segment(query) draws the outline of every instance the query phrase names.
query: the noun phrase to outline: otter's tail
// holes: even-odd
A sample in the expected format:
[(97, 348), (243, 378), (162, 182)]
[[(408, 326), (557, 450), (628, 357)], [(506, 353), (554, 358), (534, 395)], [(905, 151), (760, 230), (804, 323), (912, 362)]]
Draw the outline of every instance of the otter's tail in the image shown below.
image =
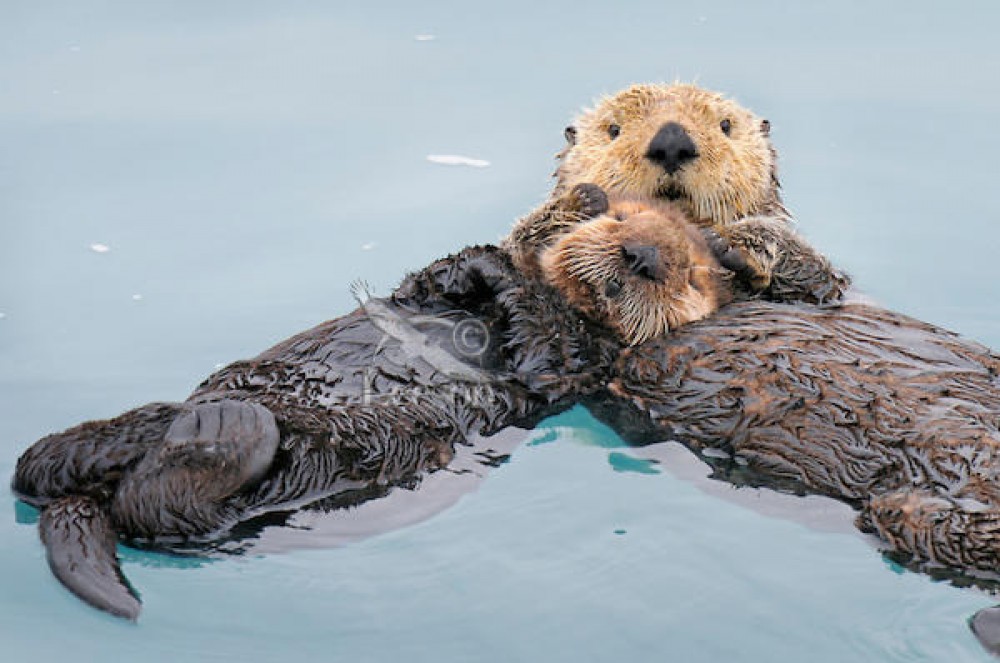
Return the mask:
[(50, 568), (62, 584), (88, 604), (117, 616), (136, 621), (141, 609), (141, 601), (121, 572), (116, 552), (117, 537), (111, 526), (108, 513), (92, 498), (81, 496), (70, 496), (60, 498), (46, 505), (42, 511), (39, 523), (41, 539), (45, 547)]

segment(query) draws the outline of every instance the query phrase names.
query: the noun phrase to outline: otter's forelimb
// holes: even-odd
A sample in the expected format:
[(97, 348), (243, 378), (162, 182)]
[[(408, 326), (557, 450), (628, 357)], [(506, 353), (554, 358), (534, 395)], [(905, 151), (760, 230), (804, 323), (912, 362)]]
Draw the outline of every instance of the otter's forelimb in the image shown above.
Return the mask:
[(594, 184), (580, 182), (567, 191), (557, 189), (548, 200), (535, 210), (517, 222), (508, 237), (503, 240), (502, 247), (510, 252), (515, 265), (523, 272), (529, 275), (536, 275), (538, 269), (537, 259), (540, 251), (557, 237), (573, 229), (580, 223), (606, 213), (609, 208), (609, 201), (604, 189)]
[(833, 267), (829, 260), (804, 240), (785, 219), (772, 217), (748, 217), (716, 229), (731, 247), (743, 253), (743, 267), (735, 270), (749, 291), (774, 301), (801, 301), (817, 304), (835, 303), (842, 299), (851, 282), (847, 275)]

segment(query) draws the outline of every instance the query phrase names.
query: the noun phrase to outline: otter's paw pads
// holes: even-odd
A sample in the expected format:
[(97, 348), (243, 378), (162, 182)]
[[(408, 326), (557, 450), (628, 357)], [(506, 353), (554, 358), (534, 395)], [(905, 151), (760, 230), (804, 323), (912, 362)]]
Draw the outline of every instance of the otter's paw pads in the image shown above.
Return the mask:
[(702, 232), (712, 253), (722, 266), (729, 270), (742, 275), (748, 275), (753, 272), (744, 253), (732, 246), (728, 240), (711, 228), (704, 228)]
[(579, 214), (586, 218), (593, 218), (605, 213), (609, 210), (609, 201), (607, 195), (602, 188), (597, 185), (588, 183), (582, 183), (574, 186), (570, 193), (573, 200), (572, 205)]

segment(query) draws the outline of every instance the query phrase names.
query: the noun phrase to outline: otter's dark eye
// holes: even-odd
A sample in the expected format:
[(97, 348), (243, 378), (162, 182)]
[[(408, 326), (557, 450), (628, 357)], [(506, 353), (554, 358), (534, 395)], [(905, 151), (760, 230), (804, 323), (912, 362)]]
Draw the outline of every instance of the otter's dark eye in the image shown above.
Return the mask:
[(611, 124), (608, 128), (608, 134), (612, 140), (616, 139), (620, 134), (621, 130), (620, 126), (616, 124)]
[(728, 118), (724, 119), (720, 123), (720, 127), (725, 135), (729, 136), (731, 132), (731, 122)]
[(617, 297), (620, 293), (622, 288), (620, 282), (614, 279), (608, 281), (605, 287), (605, 295), (609, 298), (613, 298)]

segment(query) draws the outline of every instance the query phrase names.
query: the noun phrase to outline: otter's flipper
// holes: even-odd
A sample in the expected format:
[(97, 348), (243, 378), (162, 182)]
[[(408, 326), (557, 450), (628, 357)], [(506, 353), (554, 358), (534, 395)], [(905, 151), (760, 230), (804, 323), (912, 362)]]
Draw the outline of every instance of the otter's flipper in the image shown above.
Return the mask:
[(995, 656), (1000, 656), (1000, 605), (981, 609), (969, 619), (969, 626), (984, 649)]
[(269, 468), (277, 450), (280, 433), (273, 414), (262, 405), (237, 400), (222, 400), (192, 404), (174, 420), (159, 447), (149, 452), (139, 465), (122, 480), (114, 497), (112, 511), (115, 524), (126, 534), (140, 538), (201, 535), (215, 531), (230, 518), (225, 499), (258, 480)]
[(117, 538), (110, 524), (108, 515), (92, 498), (81, 496), (70, 496), (53, 501), (43, 509), (39, 522), (41, 538), (45, 546), (50, 567), (61, 583), (88, 604), (117, 616), (132, 620), (137, 619), (141, 609), (140, 600), (121, 572), (116, 552)]
[(192, 410), (177, 417), (166, 433), (163, 453), (175, 460), (182, 458), (194, 465), (205, 462), (211, 465), (223, 464), (230, 470), (226, 473), (230, 483), (223, 491), (232, 492), (260, 477), (270, 465), (279, 440), (279, 432), (273, 414), (260, 404), (231, 400), (197, 404)]

